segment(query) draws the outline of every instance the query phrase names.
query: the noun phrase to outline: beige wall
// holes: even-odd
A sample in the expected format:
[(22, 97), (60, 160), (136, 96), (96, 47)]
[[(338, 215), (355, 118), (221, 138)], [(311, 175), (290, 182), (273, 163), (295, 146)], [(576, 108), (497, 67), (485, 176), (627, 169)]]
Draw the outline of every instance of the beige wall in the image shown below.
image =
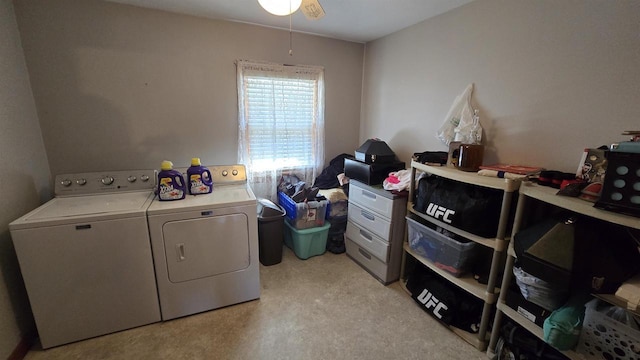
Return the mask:
[(264, 60), (281, 63), (321, 65), (325, 67), (326, 93), (326, 161), (343, 152), (352, 152), (358, 141), (364, 45), (308, 35), (293, 34), (293, 56), (288, 56), (289, 42), (288, 32), (244, 24), (219, 21), (92, 0), (18, 0), (14, 4), (52, 174), (113, 169), (158, 168), (163, 159), (172, 160), (176, 166), (187, 166), (190, 159), (197, 155), (205, 164), (227, 164), (237, 162), (237, 92), (234, 59)]
[(536, 165), (552, 169), (572, 172), (576, 170), (583, 149), (628, 139), (620, 134), (623, 130), (640, 130), (640, 2), (627, 0), (603, 1), (507, 0), (477, 0), (457, 9), (367, 44), (366, 49), (362, 120), (360, 138), (380, 137), (388, 141), (389, 145), (406, 162), (414, 152), (448, 149), (435, 136), (456, 96), (470, 83), (475, 83), (473, 105), (479, 109), (488, 147), (485, 163), (496, 161)]
[(45, 201), (50, 197), (49, 184), (49, 169), (41, 134), (17, 27), (12, 4), (10, 0), (0, 0), (0, 80), (0, 157), (0, 235), (0, 359), (6, 359), (18, 344), (23, 334), (34, 330), (34, 326), (28, 302), (8, 228), (8, 224)]

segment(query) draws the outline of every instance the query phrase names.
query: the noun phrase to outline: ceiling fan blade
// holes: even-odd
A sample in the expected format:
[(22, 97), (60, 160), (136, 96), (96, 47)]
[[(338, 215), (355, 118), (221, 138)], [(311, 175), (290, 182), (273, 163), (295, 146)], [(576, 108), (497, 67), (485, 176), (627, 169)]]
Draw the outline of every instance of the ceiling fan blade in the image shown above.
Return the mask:
[(325, 13), (323, 9), (318, 0), (303, 0), (302, 5), (300, 8), (306, 17), (311, 20), (317, 20), (323, 17)]

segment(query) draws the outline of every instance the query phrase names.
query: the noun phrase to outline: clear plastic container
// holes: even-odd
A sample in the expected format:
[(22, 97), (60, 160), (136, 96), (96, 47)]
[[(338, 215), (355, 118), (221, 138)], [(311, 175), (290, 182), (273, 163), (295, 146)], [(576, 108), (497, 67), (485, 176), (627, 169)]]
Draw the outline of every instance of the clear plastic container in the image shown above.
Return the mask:
[(476, 243), (468, 240), (462, 241), (452, 238), (442, 233), (436, 231), (410, 217), (406, 217), (408, 229), (408, 238), (409, 246), (418, 254), (430, 260), (438, 267), (456, 276), (459, 276), (468, 271), (475, 260), (477, 256)]

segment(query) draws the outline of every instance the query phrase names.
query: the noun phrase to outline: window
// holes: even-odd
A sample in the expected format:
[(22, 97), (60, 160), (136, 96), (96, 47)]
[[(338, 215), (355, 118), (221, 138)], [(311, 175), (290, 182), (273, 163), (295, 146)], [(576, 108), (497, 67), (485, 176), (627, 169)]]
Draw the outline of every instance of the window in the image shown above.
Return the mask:
[(324, 97), (323, 68), (312, 66), (293, 66), (244, 61), (237, 61), (237, 68), (239, 119), (239, 140), (238, 161), (247, 166), (249, 181), (256, 196), (275, 199), (279, 179), (283, 173), (294, 173), (310, 186), (324, 165)]

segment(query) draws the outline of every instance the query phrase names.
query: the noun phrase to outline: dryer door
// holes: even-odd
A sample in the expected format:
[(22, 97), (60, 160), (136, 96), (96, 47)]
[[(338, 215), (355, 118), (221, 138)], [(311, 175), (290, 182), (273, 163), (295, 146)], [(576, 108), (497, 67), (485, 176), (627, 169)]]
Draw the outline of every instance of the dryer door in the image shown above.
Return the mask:
[(163, 226), (163, 235), (169, 280), (173, 283), (177, 283), (246, 269), (250, 264), (250, 258), (248, 228), (248, 220), (245, 214), (233, 214), (167, 222)]

